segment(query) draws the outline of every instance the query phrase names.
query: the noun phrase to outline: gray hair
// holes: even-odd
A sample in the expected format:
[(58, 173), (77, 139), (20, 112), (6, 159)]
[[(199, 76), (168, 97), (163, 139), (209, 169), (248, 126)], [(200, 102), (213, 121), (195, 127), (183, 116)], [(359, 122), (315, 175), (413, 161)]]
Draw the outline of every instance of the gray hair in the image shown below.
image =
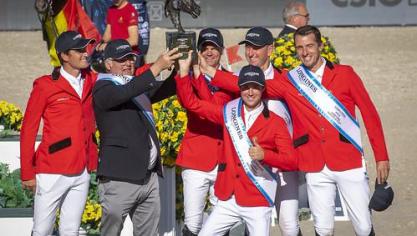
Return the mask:
[(285, 24), (288, 24), (289, 22), (290, 17), (294, 16), (298, 14), (299, 14), (299, 8), (303, 6), (304, 6), (304, 4), (300, 2), (292, 1), (287, 4), (283, 10), (282, 14), (283, 20)]

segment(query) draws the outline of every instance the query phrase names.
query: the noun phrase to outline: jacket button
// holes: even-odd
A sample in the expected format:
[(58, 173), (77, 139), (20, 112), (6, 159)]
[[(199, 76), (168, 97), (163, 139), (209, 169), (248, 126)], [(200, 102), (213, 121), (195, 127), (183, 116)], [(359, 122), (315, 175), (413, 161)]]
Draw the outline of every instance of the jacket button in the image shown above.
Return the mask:
[(85, 145), (87, 145), (87, 141), (85, 141)]
[(239, 163), (236, 165), (239, 167), (241, 167), (241, 164)]
[(325, 143), (327, 141), (325, 140), (321, 140), (322, 143)]
[(218, 143), (219, 147), (221, 145), (221, 141), (218, 141), (217, 145)]
[(241, 176), (238, 174), (236, 174), (236, 178), (239, 178)]

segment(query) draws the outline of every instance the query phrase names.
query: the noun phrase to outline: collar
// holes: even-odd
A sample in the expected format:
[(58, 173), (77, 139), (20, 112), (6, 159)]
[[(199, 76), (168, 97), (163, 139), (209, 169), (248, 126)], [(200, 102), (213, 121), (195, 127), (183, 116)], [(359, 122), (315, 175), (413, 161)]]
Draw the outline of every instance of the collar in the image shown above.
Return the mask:
[(66, 79), (69, 81), (76, 81), (77, 83), (82, 79), (81, 76), (81, 71), (77, 77), (72, 76), (72, 75), (65, 71), (63, 67), (61, 66), (60, 70), (60, 74)]
[[(205, 74), (203, 74), (205, 78), (206, 78), (209, 83), (210, 81), (211, 83), (212, 79), (209, 75)], [(224, 70), (221, 64), (220, 63), (217, 67), (217, 70), (219, 70), (223, 71)]]
[(290, 24), (285, 24), (285, 26), (286, 26), (293, 29), (297, 30), (297, 27), (294, 26)]
[(322, 64), (314, 74), (318, 77), (321, 78), (323, 77), (324, 71), (326, 64), (326, 60), (322, 57), (321, 56)]
[(261, 112), (262, 114), (262, 112), (264, 108), (264, 103), (261, 101), (259, 106), (254, 109), (250, 111), (247, 110), (245, 105), (243, 104), (244, 111), (244, 115), (245, 119), (247, 119), (252, 116), (255, 116), (256, 119)]
[(274, 69), (271, 62), (270, 64), (269, 62), (269, 64), (268, 68), (264, 71), (265, 79), (268, 80), (273, 79), (274, 77)]
[(99, 80), (106, 80), (110, 79), (117, 82), (117, 83), (122, 85), (126, 84), (132, 80), (133, 76), (127, 75), (119, 75), (107, 73), (99, 73), (97, 78), (97, 82)]

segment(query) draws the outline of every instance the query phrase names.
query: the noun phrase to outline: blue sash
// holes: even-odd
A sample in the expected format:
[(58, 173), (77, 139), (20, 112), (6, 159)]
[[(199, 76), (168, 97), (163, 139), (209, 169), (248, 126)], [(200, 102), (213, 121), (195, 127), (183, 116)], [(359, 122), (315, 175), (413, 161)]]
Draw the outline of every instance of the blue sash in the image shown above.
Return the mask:
[(359, 124), (355, 118), (349, 113), (342, 103), (325, 88), (321, 84), (309, 70), (303, 65), (302, 65), (295, 68), (288, 73), (288, 77), (297, 90), (307, 99), (320, 114), (324, 117), (347, 139), (363, 154), (363, 150), (361, 142), (361, 137)]
[(239, 98), (227, 103), (224, 107), (224, 112), (223, 112), (225, 124), (234, 145), (235, 150), (246, 174), (252, 182), (268, 202), (270, 206), (274, 205), (275, 196), (277, 187), (276, 174), (266, 167), (265, 167), (258, 161), (252, 159), (249, 155), (248, 151), (252, 144), (247, 134), (246, 128), (241, 116), (242, 100), (243, 99)]

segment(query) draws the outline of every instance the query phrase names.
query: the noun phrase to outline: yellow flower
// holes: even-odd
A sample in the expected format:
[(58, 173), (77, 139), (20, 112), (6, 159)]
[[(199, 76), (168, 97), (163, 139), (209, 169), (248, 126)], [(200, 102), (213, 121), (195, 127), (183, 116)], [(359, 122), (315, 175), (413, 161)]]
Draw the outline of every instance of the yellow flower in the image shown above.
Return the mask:
[(285, 63), (289, 65), (292, 65), (294, 63), (295, 59), (292, 57), (289, 57), (285, 58)]
[(175, 99), (172, 103), (172, 105), (176, 107), (180, 107), (180, 105), (178, 101), (178, 100)]
[(185, 122), (187, 119), (186, 113), (182, 111), (180, 111), (179, 113), (178, 111), (177, 118), (178, 120), (182, 122)]
[(178, 132), (174, 132), (171, 136), (171, 142), (175, 143), (176, 142), (178, 141)]
[(18, 108), (14, 105), (6, 102), (6, 101), (1, 100), (0, 103), (0, 125), (3, 125), (5, 129), (9, 129), (19, 131), (20, 129), (23, 115), (19, 108)]
[(275, 66), (280, 68), (281, 67), (282, 67), (283, 60), (282, 57), (276, 57), (273, 62)]

